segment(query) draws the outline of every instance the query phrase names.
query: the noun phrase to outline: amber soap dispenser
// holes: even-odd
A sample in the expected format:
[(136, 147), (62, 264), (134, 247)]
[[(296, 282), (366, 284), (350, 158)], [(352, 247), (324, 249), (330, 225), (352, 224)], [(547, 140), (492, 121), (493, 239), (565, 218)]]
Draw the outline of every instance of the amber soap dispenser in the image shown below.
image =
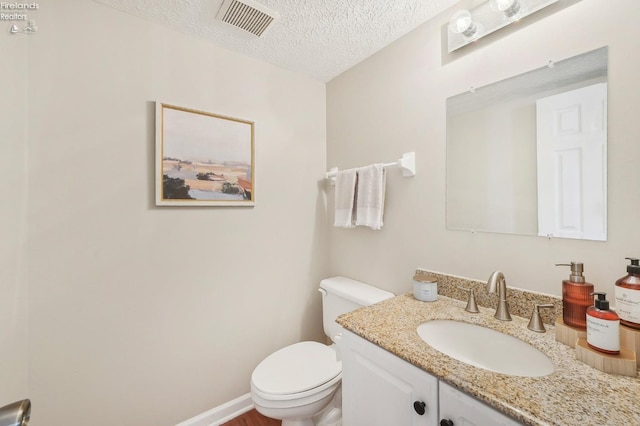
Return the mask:
[(628, 274), (615, 282), (615, 292), (616, 308), (622, 324), (636, 329), (640, 329), (640, 259), (634, 258), (626, 258), (631, 262), (627, 267)]
[(589, 307), (593, 305), (593, 296), (594, 288), (593, 284), (586, 282), (583, 275), (584, 267), (582, 262), (572, 262), (569, 264), (556, 264), (556, 266), (569, 266), (571, 269), (569, 280), (562, 280), (563, 322), (567, 325), (582, 330), (586, 330), (586, 312)]
[(609, 301), (606, 300), (606, 293), (596, 292), (591, 294), (597, 296), (594, 306), (589, 307), (586, 314), (587, 328), (587, 340), (588, 346), (595, 350), (609, 354), (620, 354), (620, 319), (618, 315), (609, 309)]

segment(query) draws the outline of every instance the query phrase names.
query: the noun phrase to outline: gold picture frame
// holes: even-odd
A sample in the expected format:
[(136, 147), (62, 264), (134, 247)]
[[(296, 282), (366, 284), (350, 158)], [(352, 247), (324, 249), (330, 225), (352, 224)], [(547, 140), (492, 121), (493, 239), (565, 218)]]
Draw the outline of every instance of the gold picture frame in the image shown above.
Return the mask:
[(156, 101), (156, 206), (255, 206), (255, 194), (254, 122), (246, 120), (173, 105)]

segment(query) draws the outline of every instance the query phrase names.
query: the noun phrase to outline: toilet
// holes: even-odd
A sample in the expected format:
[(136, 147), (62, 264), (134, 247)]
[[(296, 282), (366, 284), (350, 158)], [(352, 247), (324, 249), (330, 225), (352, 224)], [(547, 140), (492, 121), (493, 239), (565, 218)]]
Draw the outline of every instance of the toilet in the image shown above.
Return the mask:
[[(254, 370), (251, 377), (251, 396), (256, 410), (267, 417), (282, 420), (282, 426), (312, 426), (316, 425), (337, 426), (341, 425), (341, 394), (340, 390), (342, 367), (335, 350), (335, 344), (330, 346), (312, 341), (306, 341), (293, 344), (277, 351), (265, 358)], [(343, 329), (334, 320), (341, 314), (391, 298), (394, 294), (345, 277), (339, 276), (322, 280), (319, 289), (322, 295), (323, 321), (324, 332), (333, 342)]]

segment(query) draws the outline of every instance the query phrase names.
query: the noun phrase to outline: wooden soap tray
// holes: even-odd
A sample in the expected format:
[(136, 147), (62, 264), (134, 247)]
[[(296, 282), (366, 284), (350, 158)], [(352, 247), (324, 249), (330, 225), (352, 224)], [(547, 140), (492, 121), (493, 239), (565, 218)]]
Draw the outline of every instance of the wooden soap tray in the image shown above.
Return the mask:
[(557, 318), (555, 325), (556, 340), (575, 349), (577, 359), (601, 371), (612, 374), (617, 374), (634, 377), (637, 376), (637, 370), (640, 366), (640, 358), (636, 355), (640, 353), (640, 330), (636, 330), (622, 325), (620, 327), (620, 343), (621, 347), (620, 354), (616, 355), (611, 355), (599, 352), (589, 347), (586, 340), (586, 331), (576, 329), (567, 325), (563, 322), (562, 318)]

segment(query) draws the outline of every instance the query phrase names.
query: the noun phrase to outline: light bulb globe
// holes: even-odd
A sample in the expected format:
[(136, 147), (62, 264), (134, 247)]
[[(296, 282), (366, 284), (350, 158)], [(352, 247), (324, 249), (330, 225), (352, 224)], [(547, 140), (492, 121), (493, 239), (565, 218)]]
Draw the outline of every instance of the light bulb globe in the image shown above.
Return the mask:
[(458, 34), (462, 34), (466, 37), (471, 37), (478, 31), (469, 11), (465, 10), (461, 10), (453, 14), (450, 20), (449, 26), (449, 30), (453, 33)]
[(506, 18), (515, 18), (521, 10), (521, 6), (519, 0), (490, 0), (490, 5), (492, 9), (503, 13)]

